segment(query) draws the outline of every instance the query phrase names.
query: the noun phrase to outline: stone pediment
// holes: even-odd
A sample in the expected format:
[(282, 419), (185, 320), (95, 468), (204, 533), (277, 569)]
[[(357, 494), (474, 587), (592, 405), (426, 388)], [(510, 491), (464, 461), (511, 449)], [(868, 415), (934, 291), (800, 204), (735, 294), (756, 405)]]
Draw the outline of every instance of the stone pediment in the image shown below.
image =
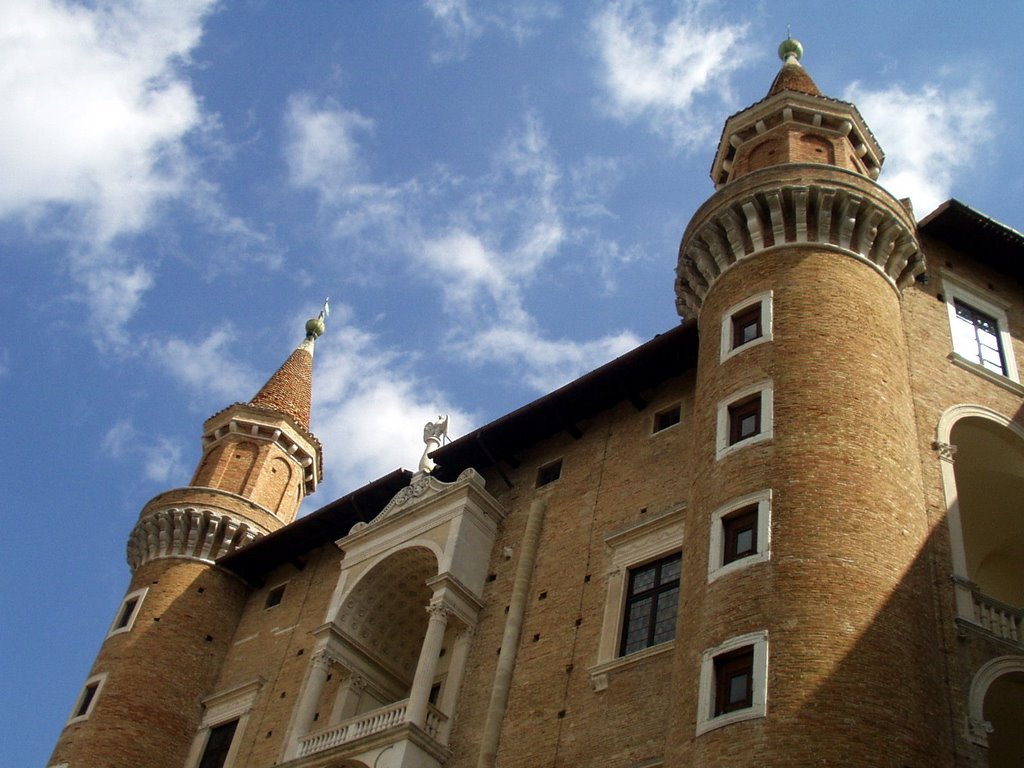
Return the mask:
[(472, 485), (481, 490), (485, 487), (485, 479), (473, 468), (466, 468), (454, 482), (446, 483), (428, 474), (417, 473), (409, 485), (399, 491), (377, 516), (368, 523), (356, 523), (351, 529), (350, 533), (355, 533), (391, 517), (398, 516), (408, 509), (430, 499), (450, 492), (466, 485)]

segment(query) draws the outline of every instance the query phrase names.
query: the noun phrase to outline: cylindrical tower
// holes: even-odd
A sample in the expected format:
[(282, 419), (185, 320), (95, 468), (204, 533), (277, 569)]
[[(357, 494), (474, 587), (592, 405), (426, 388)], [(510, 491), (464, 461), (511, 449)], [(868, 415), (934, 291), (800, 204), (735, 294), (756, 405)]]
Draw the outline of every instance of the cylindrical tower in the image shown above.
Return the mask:
[(666, 766), (809, 765), (940, 766), (941, 719), (927, 709), (938, 693), (932, 691), (934, 622), (928, 579), (918, 558), (929, 533), (925, 517), (900, 304), (902, 290), (924, 269), (911, 213), (876, 183), (882, 152), (854, 106), (822, 96), (799, 62), (801, 46), (790, 39), (779, 48), (784, 63), (766, 98), (727, 120), (712, 174), (718, 191), (695, 214), (681, 242), (676, 288), (680, 315), (698, 317), (701, 337), (692, 435), (696, 467), (685, 531), (684, 575), (674, 673), (683, 707), (668, 743)]
[(200, 700), (214, 684), (249, 590), (236, 576), (215, 566), (217, 559), (292, 521), (304, 496), (314, 491), (322, 473), (321, 445), (309, 430), (314, 341), (324, 331), (323, 316), (308, 323), (306, 338), (249, 404), (237, 403), (210, 418), (204, 426), (204, 452), (190, 486), (162, 493), (145, 505), (128, 539), (128, 561), (133, 573), (129, 587), (49, 764), (114, 768), (183, 768), (202, 714)]

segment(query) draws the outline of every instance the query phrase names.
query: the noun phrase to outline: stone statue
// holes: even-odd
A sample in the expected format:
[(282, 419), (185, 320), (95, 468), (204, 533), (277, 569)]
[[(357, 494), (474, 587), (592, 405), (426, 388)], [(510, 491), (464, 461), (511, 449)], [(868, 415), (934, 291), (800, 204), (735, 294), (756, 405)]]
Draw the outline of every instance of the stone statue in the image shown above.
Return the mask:
[(439, 416), (436, 421), (426, 423), (423, 430), (424, 451), (419, 463), (418, 469), (419, 473), (429, 474), (436, 466), (429, 454), (441, 445), (443, 437), (447, 436), (448, 426), (448, 416)]

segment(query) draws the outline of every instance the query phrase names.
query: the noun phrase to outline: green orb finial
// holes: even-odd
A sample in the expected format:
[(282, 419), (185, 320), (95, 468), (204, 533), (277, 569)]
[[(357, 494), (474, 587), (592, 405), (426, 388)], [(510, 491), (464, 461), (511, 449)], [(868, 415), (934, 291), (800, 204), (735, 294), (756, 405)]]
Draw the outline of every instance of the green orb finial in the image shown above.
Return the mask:
[(799, 41), (788, 36), (780, 45), (778, 49), (778, 55), (783, 62), (787, 62), (792, 58), (798, 62), (802, 58), (803, 52), (803, 46)]
[(305, 327), (307, 338), (311, 338), (315, 339), (320, 337), (325, 331), (325, 320), (329, 313), (329, 298), (325, 300), (323, 308), (317, 318), (312, 318), (307, 321)]

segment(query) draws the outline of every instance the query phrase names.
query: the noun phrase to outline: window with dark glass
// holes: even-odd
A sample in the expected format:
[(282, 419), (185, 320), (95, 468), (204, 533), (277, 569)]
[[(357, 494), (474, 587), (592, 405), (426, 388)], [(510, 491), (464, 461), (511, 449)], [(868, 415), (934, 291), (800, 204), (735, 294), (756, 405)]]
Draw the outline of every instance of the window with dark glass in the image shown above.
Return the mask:
[(285, 591), (286, 585), (280, 585), (270, 590), (267, 596), (265, 604), (265, 608), (270, 608), (278, 605), (282, 602)]
[(715, 697), (714, 715), (716, 716), (751, 707), (753, 700), (752, 690), (753, 686), (753, 646), (747, 646), (715, 657), (714, 662)]
[(966, 358), (1001, 375), (1007, 375), (1006, 362), (1000, 336), (998, 321), (994, 318), (957, 299), (953, 303), (956, 317), (953, 329), (954, 351)]
[(538, 488), (551, 483), (560, 478), (562, 462), (559, 460), (543, 466), (539, 468), (537, 475), (536, 484)]
[(630, 569), (620, 652), (623, 656), (674, 639), (675, 633), (681, 563), (681, 553), (675, 553), (656, 561)]
[(95, 681), (87, 684), (82, 693), (78, 706), (75, 711), (74, 717), (83, 717), (88, 714), (99, 688), (99, 681)]
[(761, 430), (761, 395), (759, 393), (751, 397), (729, 406), (729, 444), (731, 445), (759, 434)]
[(735, 349), (762, 336), (762, 317), (761, 302), (758, 303), (733, 315), (732, 320), (732, 348)]
[(757, 553), (757, 544), (758, 507), (756, 504), (740, 510), (722, 519), (724, 549), (722, 563), (724, 565)]
[(123, 603), (122, 608), (114, 627), (115, 630), (127, 627), (131, 620), (135, 610), (139, 602), (138, 598), (131, 598)]
[(234, 720), (211, 728), (198, 768), (223, 768), (233, 740), (238, 721)]
[(681, 409), (679, 404), (677, 404), (654, 415), (654, 419), (653, 432), (658, 432), (678, 424), (680, 420)]

